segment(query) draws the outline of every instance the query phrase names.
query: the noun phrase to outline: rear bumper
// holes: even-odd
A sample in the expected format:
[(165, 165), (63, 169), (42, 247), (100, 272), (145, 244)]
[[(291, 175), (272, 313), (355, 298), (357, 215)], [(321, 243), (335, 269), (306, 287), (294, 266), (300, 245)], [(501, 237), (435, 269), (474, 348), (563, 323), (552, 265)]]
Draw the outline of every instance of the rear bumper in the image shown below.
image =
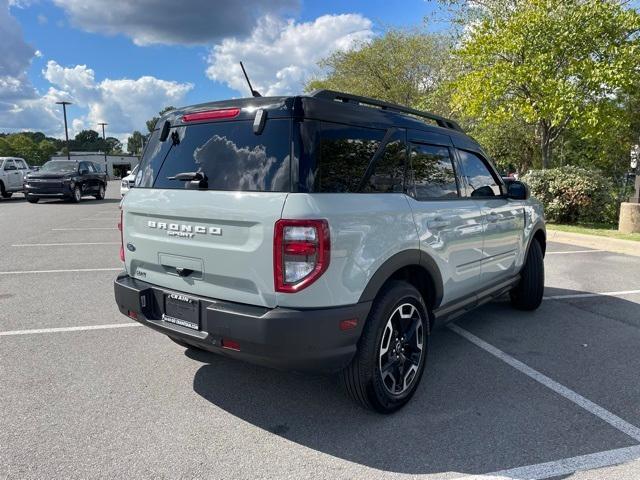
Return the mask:
[[(347, 366), (355, 354), (358, 340), (371, 306), (371, 302), (339, 307), (314, 309), (268, 308), (241, 304), (200, 297), (200, 325), (201, 329), (198, 331), (166, 322), (162, 318), (164, 307), (164, 294), (169, 293), (183, 293), (164, 289), (130, 277), (124, 272), (116, 278), (114, 285), (116, 302), (121, 312), (129, 317), (129, 312), (135, 312), (137, 321), (167, 335), (212, 352), (266, 366), (288, 370), (322, 372), (335, 372)], [(339, 327), (341, 320), (357, 319), (357, 327), (343, 332)], [(222, 338), (238, 342), (241, 351), (230, 350), (222, 347)]]

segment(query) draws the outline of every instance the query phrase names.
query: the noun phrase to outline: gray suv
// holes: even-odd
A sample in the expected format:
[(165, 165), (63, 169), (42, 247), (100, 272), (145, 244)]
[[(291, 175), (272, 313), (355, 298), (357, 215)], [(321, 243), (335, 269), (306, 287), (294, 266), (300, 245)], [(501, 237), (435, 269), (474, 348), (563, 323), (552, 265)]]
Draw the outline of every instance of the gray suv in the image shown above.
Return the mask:
[(120, 312), (188, 347), (193, 347), (264, 365), (301, 371), (338, 372), (347, 392), (362, 405), (387, 414), (403, 406), (415, 392), (425, 367), (429, 337), (436, 326), (507, 293), (518, 310), (537, 309), (543, 297), (546, 236), (542, 208), (522, 182), (502, 180), (480, 146), (449, 119), (380, 101), (326, 90), (303, 96), (240, 99), (199, 105), (169, 112), (159, 120), (147, 146), (133, 188), (121, 202), (122, 259), (126, 270), (115, 279), (115, 296)]

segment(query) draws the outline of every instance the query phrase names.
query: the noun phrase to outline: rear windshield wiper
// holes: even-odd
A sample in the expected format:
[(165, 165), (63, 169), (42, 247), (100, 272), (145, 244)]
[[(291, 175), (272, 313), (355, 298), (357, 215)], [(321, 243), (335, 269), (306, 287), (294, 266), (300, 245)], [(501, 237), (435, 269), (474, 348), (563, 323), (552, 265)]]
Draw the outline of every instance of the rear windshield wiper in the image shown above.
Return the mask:
[(206, 180), (206, 176), (201, 172), (183, 172), (171, 177), (167, 177), (168, 180), (189, 181), (199, 181)]
[(167, 177), (167, 179), (172, 180), (176, 180), (185, 182), (185, 189), (197, 189), (204, 190), (208, 189), (208, 180), (206, 175), (202, 172), (183, 172), (179, 173), (172, 177)]

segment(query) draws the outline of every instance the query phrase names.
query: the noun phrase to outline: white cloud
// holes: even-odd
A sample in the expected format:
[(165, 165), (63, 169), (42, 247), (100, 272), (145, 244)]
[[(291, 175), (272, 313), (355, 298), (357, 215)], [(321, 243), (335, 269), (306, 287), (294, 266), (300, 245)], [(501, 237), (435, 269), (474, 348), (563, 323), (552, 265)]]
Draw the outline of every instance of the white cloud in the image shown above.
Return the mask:
[(21, 29), (17, 21), (10, 14), (9, 7), (20, 7), (25, 6), (26, 2), (0, 0), (0, 32), (2, 32), (2, 42), (0, 42), (0, 126), (11, 129), (36, 128), (50, 127), (55, 117), (51, 111), (50, 106), (43, 103), (45, 97), (39, 98), (35, 89), (27, 77), (26, 71), (37, 51), (25, 42)]
[(53, 61), (49, 61), (42, 75), (55, 87), (64, 92), (65, 97), (76, 105), (87, 108), (89, 113), (75, 120), (74, 128), (94, 128), (98, 122), (109, 122), (109, 131), (113, 134), (125, 134), (135, 129), (144, 130), (146, 121), (165, 106), (180, 104), (188, 92), (193, 88), (193, 84), (164, 80), (149, 76), (144, 76), (137, 79), (107, 79), (97, 82), (94, 71), (85, 65), (77, 65), (73, 67), (64, 67)]
[(359, 43), (369, 41), (373, 36), (372, 21), (358, 14), (345, 14), (343, 15), (324, 15), (311, 22), (297, 23), (292, 20), (284, 21), (272, 16), (263, 17), (248, 39), (227, 38), (213, 48), (208, 59), (209, 65), (206, 72), (210, 79), (223, 82), (244, 95), (249, 91), (238, 62), (243, 61), (255, 89), (265, 96), (300, 92), (304, 82), (316, 66), (318, 60), (337, 50), (346, 50), (352, 48)]
[(15, 77), (22, 75), (28, 67), (35, 50), (25, 42), (20, 26), (16, 20), (10, 14), (8, 0), (0, 0), (0, 32), (2, 32), (2, 40), (0, 43), (0, 77), (10, 76)]
[(249, 34), (259, 16), (295, 10), (298, 6), (298, 0), (271, 0), (267, 2), (260, 0), (227, 1), (223, 0), (190, 0), (179, 3), (162, 0), (54, 0), (54, 3), (67, 12), (73, 24), (87, 31), (110, 35), (123, 34), (131, 38), (137, 45), (160, 44), (210, 44), (231, 36), (243, 36)]

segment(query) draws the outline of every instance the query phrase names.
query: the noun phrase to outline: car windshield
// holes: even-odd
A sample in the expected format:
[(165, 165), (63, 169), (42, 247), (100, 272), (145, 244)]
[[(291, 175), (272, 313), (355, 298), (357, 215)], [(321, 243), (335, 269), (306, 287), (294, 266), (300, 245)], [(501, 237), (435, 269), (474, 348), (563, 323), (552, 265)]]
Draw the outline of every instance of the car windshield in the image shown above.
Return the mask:
[(77, 162), (67, 161), (51, 161), (44, 164), (40, 170), (42, 172), (68, 173), (76, 172), (78, 166)]

